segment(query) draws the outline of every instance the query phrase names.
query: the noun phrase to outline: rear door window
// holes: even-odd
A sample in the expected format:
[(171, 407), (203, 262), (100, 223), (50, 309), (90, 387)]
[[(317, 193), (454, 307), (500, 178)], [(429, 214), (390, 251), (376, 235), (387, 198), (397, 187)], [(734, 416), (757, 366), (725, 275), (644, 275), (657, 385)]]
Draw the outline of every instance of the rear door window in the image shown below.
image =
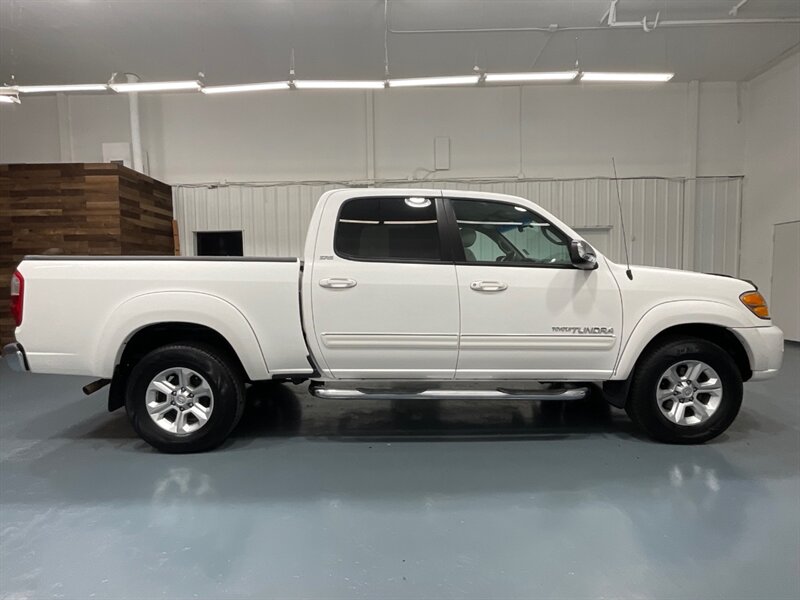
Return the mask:
[(419, 262), (441, 261), (441, 247), (437, 220), (435, 199), (422, 197), (380, 197), (376, 198), (357, 198), (346, 201), (341, 207), (334, 238), (334, 248), (337, 255), (347, 259), (363, 260)]

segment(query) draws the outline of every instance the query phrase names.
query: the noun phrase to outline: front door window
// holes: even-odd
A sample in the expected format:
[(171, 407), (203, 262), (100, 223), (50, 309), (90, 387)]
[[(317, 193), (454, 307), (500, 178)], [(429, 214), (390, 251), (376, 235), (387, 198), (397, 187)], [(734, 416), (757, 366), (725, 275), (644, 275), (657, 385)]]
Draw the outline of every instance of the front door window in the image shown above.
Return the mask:
[(541, 217), (521, 206), (500, 202), (452, 199), (452, 204), (458, 225), (466, 261), (470, 263), (505, 263), (530, 266), (572, 266), (567, 237)]

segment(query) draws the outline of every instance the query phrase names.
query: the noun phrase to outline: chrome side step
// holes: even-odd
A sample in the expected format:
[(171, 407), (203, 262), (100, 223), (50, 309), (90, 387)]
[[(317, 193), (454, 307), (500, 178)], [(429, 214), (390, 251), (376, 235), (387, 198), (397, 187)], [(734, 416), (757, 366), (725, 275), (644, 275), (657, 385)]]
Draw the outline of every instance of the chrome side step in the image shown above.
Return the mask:
[(559, 400), (566, 401), (584, 399), (588, 393), (588, 387), (550, 390), (524, 391), (498, 389), (494, 390), (465, 390), (431, 389), (419, 391), (404, 391), (332, 388), (324, 386), (312, 386), (309, 391), (316, 397), (326, 399), (350, 400), (357, 399), (384, 400), (417, 400), (421, 399), (442, 400)]

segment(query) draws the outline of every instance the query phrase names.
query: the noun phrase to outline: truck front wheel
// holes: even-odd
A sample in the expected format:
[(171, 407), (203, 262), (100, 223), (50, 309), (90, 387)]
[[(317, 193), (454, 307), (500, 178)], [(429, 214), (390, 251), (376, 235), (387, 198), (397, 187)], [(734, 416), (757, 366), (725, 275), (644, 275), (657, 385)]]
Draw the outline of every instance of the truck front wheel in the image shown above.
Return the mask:
[(240, 419), (244, 408), (244, 388), (242, 379), (221, 353), (210, 347), (191, 344), (174, 344), (155, 349), (143, 357), (131, 371), (126, 396), (126, 412), (134, 429), (147, 442), (160, 451), (171, 453), (201, 452), (216, 447), (226, 439)]
[(709, 341), (697, 338), (673, 339), (647, 351), (636, 367), (625, 409), (631, 419), (654, 439), (669, 443), (688, 444), (703, 443), (716, 437), (727, 429), (739, 412), (743, 392), (741, 375), (733, 359), (724, 349)]

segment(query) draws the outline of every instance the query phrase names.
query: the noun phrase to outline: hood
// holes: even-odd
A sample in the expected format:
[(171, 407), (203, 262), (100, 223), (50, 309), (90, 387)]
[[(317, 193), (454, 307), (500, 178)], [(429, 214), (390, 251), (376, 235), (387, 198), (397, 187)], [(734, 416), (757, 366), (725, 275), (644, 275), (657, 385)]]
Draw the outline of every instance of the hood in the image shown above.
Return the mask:
[(739, 305), (738, 298), (744, 292), (755, 290), (756, 286), (748, 281), (725, 275), (710, 274), (665, 268), (632, 265), (631, 270), (634, 280), (629, 280), (625, 273), (625, 267), (609, 261), (609, 265), (623, 293), (645, 294), (663, 301), (690, 299), (710, 300), (730, 304)]
[(758, 292), (758, 287), (756, 283), (750, 279), (742, 278), (726, 274), (718, 273), (703, 273), (705, 274), (722, 277), (732, 278), (741, 281), (745, 282), (749, 284)]

